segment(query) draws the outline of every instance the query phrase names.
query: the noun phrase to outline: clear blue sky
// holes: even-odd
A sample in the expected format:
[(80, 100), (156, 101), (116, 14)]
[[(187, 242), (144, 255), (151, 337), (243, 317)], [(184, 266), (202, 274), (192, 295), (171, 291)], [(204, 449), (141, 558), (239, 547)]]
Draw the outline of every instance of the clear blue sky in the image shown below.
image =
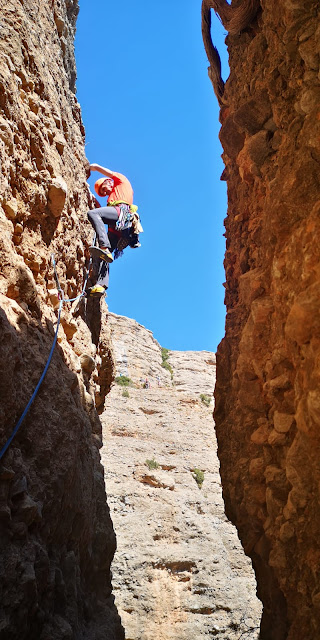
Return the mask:
[[(120, 3), (107, 0), (81, 0), (76, 34), (77, 92), (86, 131), (86, 153), (89, 160), (126, 175), (134, 188), (134, 202), (138, 205), (144, 232), (141, 236), (142, 248), (125, 250), (123, 257), (111, 264), (107, 303), (111, 311), (133, 318), (150, 330), (163, 347), (181, 350), (215, 350), (224, 333), (224, 279), (223, 260), (224, 254), (223, 221), (227, 208), (225, 183), (219, 180), (223, 167), (218, 136), (219, 127), (217, 102), (207, 72), (208, 63), (201, 38), (201, 0), (162, 0), (158, 2), (143, 0), (124, 0)], [(224, 76), (228, 73), (223, 28), (213, 14), (214, 41), (222, 57)], [(91, 186), (101, 176), (95, 172), (90, 179)]]

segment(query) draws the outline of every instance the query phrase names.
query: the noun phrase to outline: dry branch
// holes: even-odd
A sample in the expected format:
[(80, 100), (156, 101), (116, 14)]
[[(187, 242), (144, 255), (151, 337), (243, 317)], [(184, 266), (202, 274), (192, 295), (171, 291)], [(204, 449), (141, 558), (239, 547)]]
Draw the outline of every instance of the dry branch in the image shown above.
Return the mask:
[(211, 35), (211, 9), (213, 9), (221, 20), (223, 25), (230, 35), (234, 35), (246, 28), (254, 18), (259, 8), (260, 4), (259, 0), (243, 0), (236, 6), (232, 6), (225, 0), (203, 0), (202, 5), (202, 36), (209, 63), (208, 73), (213, 85), (214, 91), (220, 106), (223, 104), (224, 83), (221, 76), (221, 60), (217, 48), (213, 45)]

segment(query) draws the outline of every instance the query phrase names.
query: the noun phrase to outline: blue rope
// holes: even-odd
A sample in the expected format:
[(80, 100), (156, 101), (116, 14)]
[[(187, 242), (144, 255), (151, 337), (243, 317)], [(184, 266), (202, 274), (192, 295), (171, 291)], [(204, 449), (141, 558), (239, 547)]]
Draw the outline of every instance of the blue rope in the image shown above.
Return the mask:
[(58, 317), (56, 330), (53, 342), (46, 365), (37, 385), (26, 407), (18, 421), (11, 435), (3, 447), (0, 452), (0, 461), (8, 448), (21, 425), (33, 402), (36, 396), (46, 374), (53, 354), (54, 349), (56, 344), (62, 308), (63, 304), (63, 300), (60, 300), (59, 308), (58, 313)]
[(11, 435), (3, 447), (0, 451), (0, 461), (19, 429), (33, 402), (37, 394), (46, 374), (50, 364), (57, 339), (60, 322), (62, 308), (64, 303), (72, 302), (84, 296), (89, 274), (90, 267), (92, 260), (90, 259), (82, 291), (79, 295), (71, 299), (65, 299), (63, 293), (56, 270), (56, 265), (53, 253), (51, 258), (60, 299), (58, 313), (57, 325), (56, 330), (51, 348), (46, 365), (37, 385), (25, 409), (19, 419)]

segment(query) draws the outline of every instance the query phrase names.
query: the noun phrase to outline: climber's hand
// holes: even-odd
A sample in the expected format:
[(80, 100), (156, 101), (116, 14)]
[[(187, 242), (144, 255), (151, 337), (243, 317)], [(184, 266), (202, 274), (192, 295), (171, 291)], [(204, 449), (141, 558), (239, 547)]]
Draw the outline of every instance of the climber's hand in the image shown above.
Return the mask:
[(113, 177), (113, 172), (106, 168), (99, 165), (99, 164), (93, 163), (95, 164), (90, 164), (90, 167), (91, 171), (97, 171), (101, 173), (107, 177)]

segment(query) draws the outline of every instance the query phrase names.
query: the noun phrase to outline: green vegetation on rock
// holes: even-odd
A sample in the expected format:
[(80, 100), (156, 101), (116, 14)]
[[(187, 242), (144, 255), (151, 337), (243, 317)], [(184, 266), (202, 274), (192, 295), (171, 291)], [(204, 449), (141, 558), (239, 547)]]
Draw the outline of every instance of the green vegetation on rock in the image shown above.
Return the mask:
[(171, 366), (168, 361), (169, 355), (169, 350), (165, 348), (162, 347), (161, 350), (162, 361), (162, 365), (161, 366), (170, 372), (171, 376), (171, 379), (173, 379), (173, 370)]
[(209, 406), (211, 402), (212, 398), (210, 395), (204, 394), (200, 394), (200, 398), (203, 404), (206, 404), (204, 405)]
[(158, 469), (159, 467), (159, 465), (154, 458), (151, 460), (146, 460), (146, 464), (150, 470), (154, 469)]
[(193, 477), (197, 483), (200, 489), (201, 489), (202, 485), (204, 481), (204, 472), (197, 468), (193, 468), (195, 469), (192, 469), (192, 473)]
[(126, 376), (118, 376), (115, 378), (115, 382), (119, 385), (124, 387), (131, 386), (133, 385), (133, 381), (130, 378)]

